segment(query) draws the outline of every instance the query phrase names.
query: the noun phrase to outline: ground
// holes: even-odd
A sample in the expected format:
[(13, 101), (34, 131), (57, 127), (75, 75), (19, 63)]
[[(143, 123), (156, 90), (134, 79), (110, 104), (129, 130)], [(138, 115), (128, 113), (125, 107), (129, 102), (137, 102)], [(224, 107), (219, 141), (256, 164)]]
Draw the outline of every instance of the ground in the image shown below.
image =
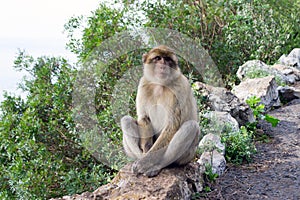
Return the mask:
[(272, 110), (269, 114), (281, 120), (277, 127), (273, 127), (268, 123), (261, 121), (259, 127), (269, 136), (267, 141), (258, 141), (256, 144), (257, 154), (255, 154), (251, 163), (238, 166), (232, 165), (228, 165), (226, 172), (210, 186), (212, 191), (204, 194), (200, 199), (227, 199), (231, 200), (236, 199), (257, 199), (280, 199), (285, 200), (289, 199), (293, 200), (300, 199), (300, 99), (297, 99), (278, 109)]

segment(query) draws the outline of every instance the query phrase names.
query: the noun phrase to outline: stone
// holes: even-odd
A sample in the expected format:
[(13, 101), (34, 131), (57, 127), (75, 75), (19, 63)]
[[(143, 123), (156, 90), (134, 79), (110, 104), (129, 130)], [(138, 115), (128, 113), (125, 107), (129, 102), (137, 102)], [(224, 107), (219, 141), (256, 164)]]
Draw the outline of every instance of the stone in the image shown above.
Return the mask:
[(231, 116), (230, 113), (226, 112), (215, 111), (212, 111), (205, 113), (203, 116), (208, 119), (209, 119), (209, 123), (213, 126), (219, 129), (221, 133), (227, 130), (229, 125), (232, 131), (239, 131), (239, 125), (236, 119)]
[(221, 137), (216, 134), (210, 133), (206, 135), (201, 139), (201, 140), (198, 146), (199, 148), (204, 150), (204, 152), (206, 151), (210, 151), (210, 149), (216, 149), (221, 152), (222, 152), (223, 155), (225, 155), (225, 147), (221, 142)]
[(278, 83), (293, 84), (300, 79), (300, 75), (299, 70), (293, 67), (286, 66), (278, 64), (273, 65), (275, 66), (270, 66), (266, 64), (259, 60), (251, 60), (246, 62), (246, 63), (239, 67), (237, 74), (238, 78), (242, 81), (248, 78), (251, 79), (259, 77), (264, 77), (268, 76), (273, 75), (278, 82)]
[(231, 116), (236, 119), (240, 126), (245, 125), (249, 122), (251, 122), (250, 123), (255, 121), (252, 110), (251, 109), (245, 102), (240, 101), (238, 97), (236, 96), (230, 91), (225, 88), (221, 87), (214, 87), (200, 82), (196, 82), (195, 85), (195, 89), (197, 89), (203, 96), (207, 97), (208, 101), (208, 105), (211, 110), (215, 111), (226, 112), (230, 113)]
[(280, 101), (277, 88), (277, 84), (275, 80), (274, 76), (267, 76), (267, 77), (251, 79), (247, 79), (243, 81), (237, 86), (234, 87), (232, 91), (238, 98), (245, 102), (249, 97), (255, 96), (261, 99), (261, 103), (265, 105), (265, 111), (269, 111), (272, 107), (277, 107), (281, 105)]
[(285, 77), (285, 82), (288, 84), (294, 84), (298, 81), (300, 81), (300, 70), (296, 69), (296, 68), (283, 65), (279, 64), (274, 64), (272, 67), (272, 68), (277, 70), (281, 72)]
[(201, 156), (197, 161), (200, 165), (205, 166), (209, 163), (212, 167), (212, 171), (220, 176), (224, 173), (226, 166), (226, 160), (224, 156), (225, 154), (225, 145), (222, 144), (220, 136), (217, 135), (212, 133), (209, 133), (203, 137), (199, 144), (199, 149), (204, 151), (201, 155)]
[[(255, 70), (259, 70), (268, 71), (269, 69), (268, 65), (263, 62), (259, 60), (252, 60), (248, 61), (241, 66), (239, 66), (239, 68), (236, 74), (237, 74), (237, 76), (241, 81), (245, 79), (249, 73)], [(269, 72), (268, 73), (269, 75)]]
[(219, 152), (216, 150), (215, 150), (211, 152), (204, 152), (198, 160), (197, 162), (201, 165), (211, 164), (210, 165), (212, 166), (212, 172), (218, 174), (218, 176), (222, 176), (220, 175), (224, 174), (226, 167), (226, 160), (224, 156)]
[(279, 86), (277, 89), (280, 96), (282, 100), (282, 101), (287, 102), (289, 102), (295, 99), (299, 99), (300, 97), (300, 90), (293, 87), (287, 86)]
[(186, 200), (191, 199), (192, 194), (196, 192), (201, 192), (203, 189), (203, 175), (205, 168), (195, 161), (194, 163), (190, 163), (184, 166), (171, 167), (163, 169), (158, 176), (149, 178), (142, 175), (138, 176), (134, 175), (131, 171), (131, 164), (126, 165), (109, 184), (100, 187), (93, 192), (87, 192), (80, 194), (59, 198), (56, 200), (83, 200), (81, 199), (90, 200), (100, 199), (107, 200), (113, 199), (128, 200), (138, 200), (142, 199), (157, 200), (166, 200), (171, 199)]
[(285, 65), (297, 68), (299, 71), (300, 69), (300, 48), (296, 48), (294, 49), (290, 52), (288, 56), (284, 55), (282, 55), (279, 59), (279, 63)]

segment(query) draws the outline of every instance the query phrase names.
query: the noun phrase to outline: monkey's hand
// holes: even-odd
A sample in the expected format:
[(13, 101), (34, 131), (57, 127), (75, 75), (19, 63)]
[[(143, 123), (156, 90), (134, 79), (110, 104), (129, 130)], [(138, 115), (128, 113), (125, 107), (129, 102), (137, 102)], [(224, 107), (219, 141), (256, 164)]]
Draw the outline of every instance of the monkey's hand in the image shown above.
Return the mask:
[(153, 135), (154, 133), (152, 125), (149, 118), (147, 117), (145, 117), (138, 121), (138, 126), (140, 137), (140, 144), (139, 142), (140, 148), (143, 152), (144, 153), (148, 152), (151, 147), (152, 147), (153, 143)]

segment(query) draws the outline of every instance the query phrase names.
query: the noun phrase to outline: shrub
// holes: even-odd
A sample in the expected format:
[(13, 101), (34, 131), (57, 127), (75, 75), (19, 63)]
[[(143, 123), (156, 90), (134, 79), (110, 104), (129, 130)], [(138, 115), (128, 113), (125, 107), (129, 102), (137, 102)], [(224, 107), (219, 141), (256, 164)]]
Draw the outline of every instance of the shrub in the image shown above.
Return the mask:
[(101, 184), (105, 183), (111, 178), (114, 171), (93, 159), (89, 152), (83, 147), (75, 128), (72, 116), (72, 90), (76, 71), (63, 58), (54, 58), (42, 57), (34, 59), (21, 51), (15, 62), (15, 68), (19, 70), (26, 70), (31, 76), (25, 80), (22, 85), (23, 90), (28, 94), (26, 99), (5, 95), (5, 99), (0, 106), (1, 111), (0, 132), (0, 169), (1, 173), (0, 194), (1, 199), (46, 199), (67, 194), (71, 194), (94, 189)]
[(243, 125), (238, 132), (226, 132), (221, 135), (221, 140), (225, 145), (225, 152), (226, 160), (233, 163), (240, 164), (244, 161), (250, 162), (251, 161), (251, 157), (255, 152), (256, 154), (256, 149), (254, 144), (253, 141), (253, 134), (252, 132), (247, 130)]

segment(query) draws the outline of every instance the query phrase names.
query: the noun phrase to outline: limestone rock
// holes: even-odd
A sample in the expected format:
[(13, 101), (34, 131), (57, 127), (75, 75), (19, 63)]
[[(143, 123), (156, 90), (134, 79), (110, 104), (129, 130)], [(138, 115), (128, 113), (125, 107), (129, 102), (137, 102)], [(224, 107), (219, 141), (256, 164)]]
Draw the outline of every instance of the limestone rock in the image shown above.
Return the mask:
[(215, 87), (199, 82), (195, 83), (196, 87), (194, 87), (200, 91), (204, 96), (207, 96), (208, 100), (208, 106), (209, 106), (211, 110), (216, 111), (226, 112), (230, 113), (231, 116), (236, 119), (240, 126), (244, 125), (248, 122), (254, 122), (253, 112), (247, 104), (239, 100), (237, 96), (236, 96), (230, 91), (225, 88), (219, 87)]
[(199, 148), (204, 150), (197, 162), (201, 165), (204, 166), (207, 164), (211, 164), (213, 173), (217, 173), (219, 176), (223, 174), (225, 170), (226, 166), (226, 161), (224, 156), (225, 154), (225, 147), (221, 142), (221, 137), (215, 134), (209, 133), (203, 137), (199, 144)]
[(239, 67), (237, 74), (238, 78), (242, 81), (248, 78), (252, 79), (256, 77), (264, 77), (272, 75), (276, 78), (277, 81), (288, 84), (293, 84), (297, 81), (300, 80), (300, 72), (296, 68), (282, 65), (278, 64), (273, 65), (275, 66), (270, 66), (266, 64), (259, 60), (251, 60), (246, 62), (246, 63)]
[(186, 200), (190, 199), (193, 193), (202, 191), (203, 187), (203, 174), (205, 169), (195, 162), (196, 163), (190, 163), (184, 166), (163, 169), (158, 176), (151, 178), (143, 176), (137, 176), (131, 173), (131, 163), (122, 168), (116, 177), (108, 184), (100, 187), (93, 192), (86, 192), (80, 195), (66, 196), (59, 200), (80, 200), (84, 199), (89, 200), (95, 199), (112, 200), (138, 200), (142, 199), (157, 200), (164, 200), (171, 199)]
[(249, 97), (254, 96), (258, 97), (261, 99), (261, 103), (265, 105), (265, 109), (266, 111), (270, 109), (271, 107), (275, 107), (280, 106), (280, 102), (278, 93), (277, 89), (277, 85), (274, 77), (273, 76), (269, 76), (267, 77), (251, 79), (247, 79), (239, 84), (239, 85), (234, 87), (232, 91), (237, 97), (243, 101), (246, 101)]
[(241, 81), (245, 79), (249, 74), (255, 70), (260, 70), (268, 73), (269, 75), (269, 66), (263, 62), (259, 60), (251, 60), (249, 61), (248, 61), (241, 66), (239, 68), (236, 74), (237, 74), (237, 76)]
[(288, 102), (289, 102), (295, 99), (299, 99), (300, 97), (300, 90), (293, 87), (287, 86), (279, 86), (277, 89), (282, 100)]
[(282, 55), (279, 59), (279, 63), (285, 65), (294, 67), (300, 70), (300, 48), (296, 48), (294, 49), (290, 52), (288, 56), (284, 55)]
[(197, 161), (200, 165), (211, 164), (213, 173), (215, 173), (219, 175), (220, 176), (225, 172), (226, 166), (226, 160), (224, 156), (219, 152), (216, 150), (215, 150), (211, 152), (204, 152), (201, 156), (199, 160)]
[(209, 119), (209, 123), (211, 124), (215, 127), (219, 129), (220, 129), (220, 133), (225, 132), (228, 127), (226, 126), (230, 126), (231, 130), (234, 131), (239, 131), (239, 125), (236, 119), (231, 116), (228, 112), (212, 111), (210, 111), (203, 116), (208, 119)]
[(277, 70), (281, 72), (285, 77), (286, 83), (290, 84), (294, 84), (296, 81), (300, 81), (300, 70), (296, 69), (296, 68), (283, 65), (279, 64), (276, 64), (272, 66), (272, 68)]
[(205, 135), (201, 140), (199, 144), (199, 148), (204, 150), (212, 148), (211, 146), (212, 146), (219, 151), (222, 152), (223, 155), (225, 155), (225, 146), (221, 143), (221, 139), (220, 136), (217, 135), (212, 133), (208, 133), (210, 134)]

